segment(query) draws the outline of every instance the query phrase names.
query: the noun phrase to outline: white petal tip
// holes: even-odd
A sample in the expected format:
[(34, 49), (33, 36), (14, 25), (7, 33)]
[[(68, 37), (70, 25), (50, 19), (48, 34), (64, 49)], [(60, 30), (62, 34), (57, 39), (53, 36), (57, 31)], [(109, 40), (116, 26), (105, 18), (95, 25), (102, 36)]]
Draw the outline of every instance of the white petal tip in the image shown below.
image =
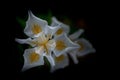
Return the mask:
[(15, 38), (15, 41), (21, 44), (23, 44), (23, 41), (21, 39)]
[(29, 18), (34, 17), (34, 16), (31, 10), (28, 11)]
[(96, 51), (96, 49), (93, 49), (92, 52), (95, 53)]
[(78, 64), (78, 61), (74, 61), (74, 64)]
[(57, 20), (55, 16), (54, 17), (53, 15), (52, 20)]
[(32, 15), (32, 11), (30, 9), (28, 12), (28, 15)]

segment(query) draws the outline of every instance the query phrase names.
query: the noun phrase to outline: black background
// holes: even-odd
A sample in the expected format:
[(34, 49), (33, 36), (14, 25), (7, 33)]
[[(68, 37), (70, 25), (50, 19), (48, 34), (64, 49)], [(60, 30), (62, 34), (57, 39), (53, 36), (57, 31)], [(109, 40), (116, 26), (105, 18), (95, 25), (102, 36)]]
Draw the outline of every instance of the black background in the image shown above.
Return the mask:
[[(40, 1), (42, 0), (38, 0), (36, 1), (15, 1), (12, 6), (12, 4), (8, 6), (7, 5), (7, 10), (5, 7), (5, 14), (7, 19), (3, 19), (6, 24), (7, 28), (7, 33), (4, 35), (9, 37), (5, 38), (6, 41), (7, 39), (7, 50), (4, 52), (7, 53), (7, 59), (5, 63), (5, 66), (7, 62), (7, 65), (5, 71), (6, 71), (6, 75), (11, 75), (10, 78), (12, 78), (16, 80), (38, 80), (42, 79), (45, 80), (61, 80), (70, 79), (79, 80), (82, 78), (88, 78), (93, 79), (95, 78), (96, 70), (97, 70), (96, 67), (97, 64), (96, 59), (96, 54), (91, 54), (79, 59), (79, 64), (75, 65), (71, 60), (70, 66), (66, 67), (65, 69), (61, 69), (54, 72), (55, 73), (51, 73), (50, 74), (49, 69), (47, 66), (43, 66), (41, 69), (35, 68), (29, 70), (25, 72), (20, 72), (21, 69), (23, 65), (24, 64), (20, 62), (19, 57), (20, 59), (20, 53), (19, 55), (17, 54), (19, 50), (18, 51), (17, 44), (14, 40), (16, 37), (20, 37), (22, 38), (21, 34), (23, 35), (25, 34), (20, 32), (22, 32), (22, 29), (18, 27), (19, 25), (17, 21), (16, 22), (16, 17), (18, 16), (22, 18), (25, 18), (27, 15), (28, 10), (30, 10), (35, 14), (43, 13), (47, 13), (48, 10), (51, 10), (54, 16), (55, 15), (60, 16), (64, 15), (68, 17), (75, 22), (81, 19), (84, 19), (86, 22), (87, 27), (85, 27), (85, 35), (93, 45), (95, 49), (96, 47), (96, 25), (97, 27), (96, 20), (96, 9), (94, 3), (90, 2), (77, 1), (71, 0), (73, 1), (69, 1), (55, 0), (57, 1), (52, 0), (50, 1), (46, 0)], [(80, 28), (78, 27), (77, 27), (78, 29)], [(7, 22), (9, 23), (6, 23)], [(6, 27), (5, 28), (6, 30)]]

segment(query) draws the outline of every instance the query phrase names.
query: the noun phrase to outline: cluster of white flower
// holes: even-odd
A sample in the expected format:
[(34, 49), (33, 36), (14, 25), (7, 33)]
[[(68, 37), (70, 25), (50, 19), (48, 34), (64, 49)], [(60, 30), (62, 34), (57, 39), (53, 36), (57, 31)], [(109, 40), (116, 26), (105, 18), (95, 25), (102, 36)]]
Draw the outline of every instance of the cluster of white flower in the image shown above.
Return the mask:
[(14, 39), (21, 44), (28, 44), (33, 47), (25, 50), (23, 55), (24, 59), (24, 64), (22, 70), (23, 71), (30, 69), (30, 68), (42, 65), (44, 65), (44, 57), (46, 57), (49, 62), (51, 66), (51, 72), (55, 71), (57, 69), (63, 68), (69, 65), (69, 61), (68, 54), (72, 58), (74, 63), (77, 64), (78, 62), (77, 56), (83, 56), (89, 53), (94, 53), (95, 51), (95, 50), (92, 46), (89, 41), (83, 38), (79, 38), (79, 37), (84, 31), (85, 30), (81, 29), (74, 33), (70, 35), (69, 36), (70, 29), (71, 28), (67, 25), (59, 21), (54, 17), (52, 17), (52, 21), (51, 25), (48, 25), (47, 21), (44, 20), (37, 17), (30, 11), (28, 11), (28, 19), (26, 23), (26, 28), (25, 26), (24, 33), (30, 38), (24, 39)]

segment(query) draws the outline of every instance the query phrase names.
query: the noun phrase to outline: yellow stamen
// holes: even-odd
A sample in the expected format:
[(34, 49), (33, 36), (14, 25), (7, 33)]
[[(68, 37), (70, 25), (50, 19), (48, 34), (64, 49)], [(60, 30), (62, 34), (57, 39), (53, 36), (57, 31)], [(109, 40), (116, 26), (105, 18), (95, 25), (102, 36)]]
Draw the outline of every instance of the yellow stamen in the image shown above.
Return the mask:
[(40, 57), (39, 54), (35, 53), (34, 51), (33, 53), (31, 53), (29, 57), (30, 61), (30, 63), (37, 62), (38, 61)]
[(58, 50), (62, 50), (66, 48), (66, 46), (64, 42), (60, 40), (59, 40), (57, 41), (56, 42), (56, 49)]
[(58, 62), (60, 62), (64, 60), (65, 58), (65, 56), (63, 55), (58, 56), (60, 57), (55, 57), (55, 61)]
[(36, 24), (34, 24), (32, 28), (32, 32), (35, 34), (37, 34), (41, 32), (42, 30), (40, 25)]
[(63, 33), (63, 29), (61, 28), (57, 30), (56, 34), (59, 35)]
[(37, 43), (39, 47), (40, 46), (43, 46), (45, 51), (46, 51), (46, 54), (49, 54), (47, 46), (47, 44), (49, 40), (50, 36), (47, 36), (47, 38), (46, 36), (44, 40), (43, 38), (43, 37), (39, 39), (43, 39), (43, 40), (42, 41)]
[[(38, 41), (32, 41), (31, 43), (36, 45), (37, 46), (41, 46), (39, 47), (43, 46), (44, 50), (46, 53), (47, 54), (49, 54), (49, 46), (47, 46), (47, 45), (50, 40), (51, 34), (48, 34), (46, 37), (43, 33), (37, 40)], [(40, 40), (40, 41), (39, 42), (39, 40)]]
[(47, 40), (51, 39), (52, 35), (50, 34), (47, 35)]

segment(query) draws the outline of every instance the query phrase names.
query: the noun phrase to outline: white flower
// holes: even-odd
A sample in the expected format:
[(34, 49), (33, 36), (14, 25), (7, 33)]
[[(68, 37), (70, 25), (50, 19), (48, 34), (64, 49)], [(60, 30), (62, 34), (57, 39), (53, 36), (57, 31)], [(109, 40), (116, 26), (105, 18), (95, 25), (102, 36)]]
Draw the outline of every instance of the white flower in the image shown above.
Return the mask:
[[(95, 52), (95, 50), (92, 46), (89, 41), (83, 38), (80, 38), (79, 40), (79, 36), (85, 31), (83, 29), (79, 29), (78, 31), (70, 35), (69, 38), (74, 42), (79, 45), (79, 48), (74, 48), (74, 51), (73, 49), (67, 50), (67, 54), (64, 54), (60, 56), (56, 57), (57, 56), (53, 55), (55, 62), (56, 65), (52, 67), (51, 68), (51, 72), (52, 72), (58, 69), (63, 68), (64, 68), (69, 65), (69, 62), (68, 53), (73, 60), (75, 64), (76, 63), (77, 65), (78, 61), (77, 57), (79, 56), (83, 56), (88, 54), (89, 53)], [(69, 26), (67, 25), (60, 25), (62, 33), (60, 34), (58, 35), (60, 36), (65, 33), (67, 33), (67, 36), (68, 34), (70, 30), (69, 31)], [(62, 23), (55, 18), (54, 16), (52, 19), (52, 25), (58, 25), (58, 23), (62, 24), (64, 23)], [(58, 58), (59, 62), (57, 60)], [(60, 33), (60, 31), (58, 32)]]
[(80, 45), (80, 48), (76, 49), (76, 50), (69, 52), (69, 53), (75, 64), (79, 63), (78, 62), (78, 61), (77, 57), (81, 57), (86, 55), (90, 53), (95, 53), (96, 51), (93, 47), (91, 43), (87, 40), (83, 38), (79, 38), (79, 36), (85, 31), (81, 29), (69, 36), (70, 38), (71, 40), (72, 38), (72, 42), (73, 41)]
[(56, 42), (56, 46), (54, 52), (57, 57), (64, 53), (69, 51), (72, 50), (73, 50), (80, 47), (79, 45), (71, 41), (67, 36), (70, 31), (70, 27), (67, 25), (57, 20), (56, 17), (52, 17), (52, 22), (51, 26), (58, 27), (57, 25), (59, 25), (60, 28), (56, 31), (55, 36), (55, 38), (54, 38)]
[[(26, 70), (33, 67), (40, 65), (43, 65), (44, 63), (43, 57), (45, 56), (48, 60), (53, 68), (54, 64), (55, 65), (54, 59), (52, 58), (51, 53), (54, 52), (54, 53), (57, 57), (65, 53), (70, 50), (77, 48), (79, 48), (79, 45), (75, 43), (74, 43), (69, 39), (68, 38), (65, 34), (65, 33), (58, 36), (57, 37), (56, 33), (61, 27), (58, 26), (62, 25), (58, 23), (58, 24), (51, 26), (48, 25), (47, 21), (41, 19), (36, 17), (36, 16), (33, 15), (31, 11), (28, 12), (29, 16), (28, 19), (26, 23), (26, 28), (25, 26), (24, 32), (26, 35), (30, 37), (31, 38), (25, 39), (16, 39), (16, 41), (22, 44), (28, 44), (32, 46), (33, 47), (34, 47), (33, 49), (29, 49), (25, 50), (23, 57), (24, 55), (24, 61), (25, 59), (24, 65), (22, 70)], [(31, 61), (33, 62), (30, 62)]]
[(33, 67), (40, 66), (38, 65), (43, 65), (44, 64), (43, 55), (43, 49), (42, 51), (43, 47), (37, 49), (37, 46), (36, 48), (28, 49), (26, 49), (23, 56), (24, 56), (24, 64), (22, 70), (23, 71), (24, 71)]
[(59, 28), (55, 35), (56, 45), (56, 47), (54, 51), (55, 55), (52, 55), (55, 61), (55, 63), (56, 65), (52, 67), (51, 68), (51, 72), (53, 72), (58, 69), (63, 68), (64, 68), (69, 65), (69, 61), (68, 54), (67, 53), (72, 50), (78, 49), (80, 46), (72, 42), (67, 36), (70, 30), (69, 28), (71, 28), (69, 26), (59, 21), (54, 17), (52, 17), (52, 24), (50, 24), (54, 26), (60, 24), (60, 28), (61, 26), (60, 30)]

